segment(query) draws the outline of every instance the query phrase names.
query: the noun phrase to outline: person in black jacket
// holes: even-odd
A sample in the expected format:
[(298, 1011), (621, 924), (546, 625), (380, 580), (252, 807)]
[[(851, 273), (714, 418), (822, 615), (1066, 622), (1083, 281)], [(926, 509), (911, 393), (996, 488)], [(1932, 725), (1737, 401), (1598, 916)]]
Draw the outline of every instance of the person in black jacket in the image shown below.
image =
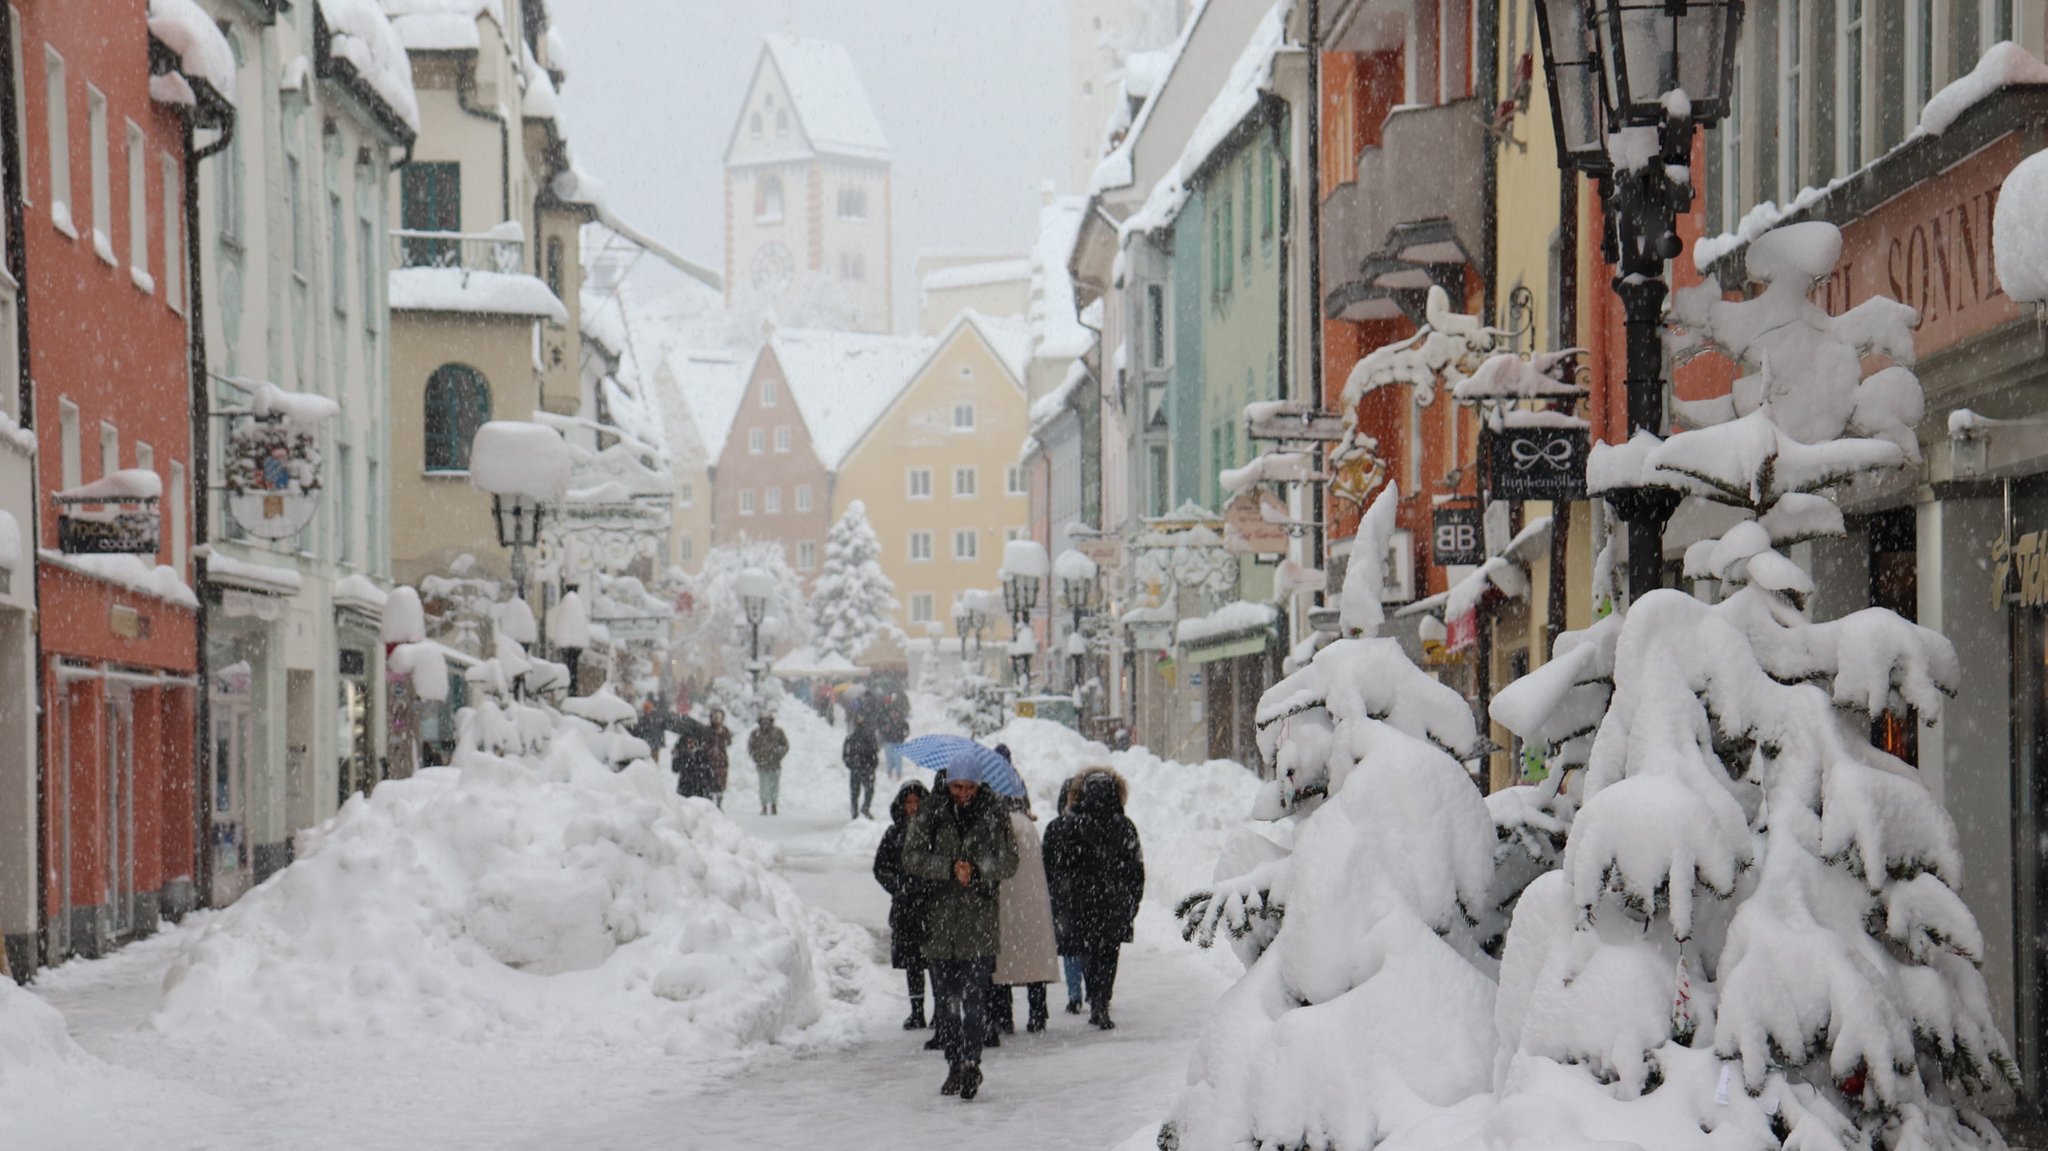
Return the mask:
[(673, 761), (678, 774), (677, 789), (679, 794), (685, 797), (712, 798), (715, 788), (715, 780), (709, 740), (709, 729), (702, 724), (686, 719), (679, 727), (679, 737), (675, 747)]
[(872, 870), (875, 879), (890, 896), (891, 966), (905, 971), (911, 1009), (903, 1025), (905, 1030), (917, 1030), (927, 1026), (924, 1002), (926, 977), (923, 945), (934, 884), (905, 874), (902, 865), (902, 848), (910, 823), (917, 819), (930, 794), (923, 784), (913, 781), (902, 785), (890, 806), (891, 826), (884, 834), (876, 850)]
[(852, 732), (846, 737), (842, 747), (842, 759), (850, 774), (851, 818), (872, 818), (871, 808), (874, 793), (875, 777), (879, 759), (879, 744), (864, 709), (862, 713), (855, 721)]
[(1084, 955), (1084, 980), (1090, 1007), (1090, 1023), (1104, 1030), (1114, 1029), (1110, 1008), (1121, 945), (1132, 940), (1132, 927), (1144, 889), (1144, 868), (1138, 831), (1124, 813), (1125, 783), (1113, 772), (1103, 769), (1085, 773), (1072, 813), (1048, 829), (1042, 847), (1057, 921), (1066, 921), (1059, 931), (1062, 947)]

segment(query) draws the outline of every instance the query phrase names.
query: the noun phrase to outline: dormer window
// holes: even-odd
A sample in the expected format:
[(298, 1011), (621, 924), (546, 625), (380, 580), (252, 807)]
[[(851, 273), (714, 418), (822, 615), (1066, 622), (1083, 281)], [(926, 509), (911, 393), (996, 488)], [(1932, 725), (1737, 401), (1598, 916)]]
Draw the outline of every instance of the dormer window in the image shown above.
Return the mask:
[(761, 137), (763, 130), (763, 124), (760, 112), (750, 113), (750, 135), (755, 138)]

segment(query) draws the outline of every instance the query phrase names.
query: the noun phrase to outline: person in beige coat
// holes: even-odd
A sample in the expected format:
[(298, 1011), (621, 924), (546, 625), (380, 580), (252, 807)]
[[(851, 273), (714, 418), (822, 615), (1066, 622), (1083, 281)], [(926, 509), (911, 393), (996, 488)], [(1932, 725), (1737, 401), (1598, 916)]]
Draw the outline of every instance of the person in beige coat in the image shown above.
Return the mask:
[(1001, 883), (998, 890), (1000, 939), (994, 976), (996, 988), (994, 1015), (1000, 1030), (1014, 1034), (1013, 987), (1020, 985), (1027, 987), (1027, 1032), (1042, 1032), (1048, 1020), (1046, 983), (1062, 978), (1056, 950), (1049, 888), (1043, 864), (1040, 837), (1027, 799), (1016, 799), (1009, 814), (1020, 863), (1015, 874)]

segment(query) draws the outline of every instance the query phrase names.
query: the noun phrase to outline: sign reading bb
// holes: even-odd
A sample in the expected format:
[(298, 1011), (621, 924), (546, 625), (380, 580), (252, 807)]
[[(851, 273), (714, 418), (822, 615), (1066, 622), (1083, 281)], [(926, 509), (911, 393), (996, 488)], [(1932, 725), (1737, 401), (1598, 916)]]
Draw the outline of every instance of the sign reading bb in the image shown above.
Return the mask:
[(1485, 560), (1482, 531), (1482, 511), (1476, 508), (1439, 508), (1433, 512), (1432, 554), (1434, 564), (1438, 566), (1481, 564)]

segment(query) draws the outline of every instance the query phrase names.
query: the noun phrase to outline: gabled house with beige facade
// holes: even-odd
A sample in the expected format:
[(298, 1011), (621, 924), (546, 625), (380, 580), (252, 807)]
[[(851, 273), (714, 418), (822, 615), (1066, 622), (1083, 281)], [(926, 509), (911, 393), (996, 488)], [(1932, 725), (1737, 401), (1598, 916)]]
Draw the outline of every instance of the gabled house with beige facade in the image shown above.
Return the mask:
[[(1016, 448), (1026, 435), (1027, 413), (1024, 377), (1030, 338), (1025, 323), (963, 312), (940, 337), (872, 420), (858, 429), (837, 466), (832, 505), (835, 517), (854, 500), (862, 500), (881, 545), (881, 562), (901, 607), (896, 623), (914, 640), (928, 635), (933, 622), (950, 633), (953, 603), (969, 588), (996, 588), (1004, 542), (1026, 535), (1029, 502)], [(869, 661), (894, 659), (880, 641), (868, 654)]]

